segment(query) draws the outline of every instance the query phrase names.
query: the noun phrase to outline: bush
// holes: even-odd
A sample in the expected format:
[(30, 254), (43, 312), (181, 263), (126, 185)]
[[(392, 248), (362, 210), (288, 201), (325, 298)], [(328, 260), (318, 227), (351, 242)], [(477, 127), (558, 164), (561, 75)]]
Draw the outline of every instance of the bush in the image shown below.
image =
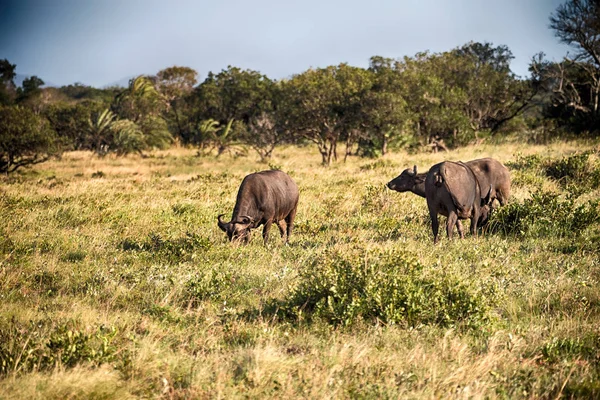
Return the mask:
[(58, 154), (59, 150), (56, 134), (51, 128), (47, 120), (36, 115), (29, 109), (17, 106), (11, 107), (0, 106), (0, 173), (10, 173), (21, 167), (46, 161), (53, 155)]
[(292, 291), (290, 299), (278, 307), (289, 317), (317, 317), (335, 325), (350, 325), (360, 320), (414, 326), (425, 324), (435, 324), (443, 326), (462, 324), (469, 326), (478, 326), (489, 320), (488, 311), (493, 294), (484, 295), (470, 286), (468, 282), (442, 273), (431, 276), (425, 273), (423, 267), (414, 257), (398, 251), (385, 252), (379, 251), (367, 252), (363, 249), (356, 249), (348, 254), (335, 252), (327, 253), (300, 272), (300, 282)]
[(90, 362), (96, 365), (112, 361), (116, 351), (112, 343), (117, 333), (115, 329), (99, 326), (94, 334), (78, 329), (75, 323), (69, 322), (57, 324), (47, 321), (30, 322), (26, 324), (12, 320), (0, 327), (0, 376), (13, 372), (29, 372), (37, 370), (50, 371), (59, 366), (70, 368), (82, 362)]
[(498, 233), (508, 236), (512, 235), (523, 236), (527, 235), (540, 236), (567, 237), (576, 237), (586, 228), (600, 221), (599, 208), (598, 210), (599, 201), (595, 200), (576, 206), (573, 197), (569, 196), (565, 200), (561, 200), (558, 194), (538, 192), (533, 194), (531, 198), (526, 200), (522, 203), (511, 203), (492, 214), (489, 224), (489, 232)]
[(596, 188), (600, 185), (600, 168), (594, 168), (590, 164), (589, 157), (592, 152), (585, 152), (555, 160), (549, 160), (544, 167), (545, 175), (556, 180), (564, 187), (575, 186), (579, 192), (582, 192)]

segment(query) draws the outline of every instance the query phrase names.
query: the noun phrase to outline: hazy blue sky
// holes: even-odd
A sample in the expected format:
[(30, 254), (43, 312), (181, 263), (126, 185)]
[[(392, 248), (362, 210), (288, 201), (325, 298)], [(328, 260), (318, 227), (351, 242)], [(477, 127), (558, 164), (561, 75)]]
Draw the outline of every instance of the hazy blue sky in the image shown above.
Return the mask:
[(225, 0), (221, 1), (165, 0), (0, 0), (0, 56), (17, 65), (17, 74), (37, 75), (47, 82), (61, 85), (79, 82), (100, 87), (139, 74), (152, 74), (172, 65), (188, 66), (198, 71), (202, 80), (209, 71), (218, 72), (229, 65), (256, 70), (274, 79), (284, 78), (312, 67), (323, 67), (346, 62), (352, 65), (366, 67), (371, 56), (378, 55), (397, 58), (423, 51), (441, 52), (460, 46), (471, 40), (509, 46), (515, 57), (511, 65), (514, 72), (521, 76), (528, 75), (527, 66), (534, 53), (544, 51), (550, 59), (561, 60), (568, 48), (559, 43), (548, 26), (548, 17), (562, 1), (558, 0), (327, 0)]

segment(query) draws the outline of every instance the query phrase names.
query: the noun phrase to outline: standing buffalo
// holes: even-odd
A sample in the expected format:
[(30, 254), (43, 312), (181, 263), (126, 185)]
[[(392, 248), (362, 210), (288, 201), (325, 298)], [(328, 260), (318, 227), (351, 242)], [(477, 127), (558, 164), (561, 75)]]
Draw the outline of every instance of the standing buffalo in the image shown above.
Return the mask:
[(238, 192), (236, 202), (230, 222), (224, 222), (222, 218), (224, 214), (218, 215), (218, 225), (220, 229), (226, 232), (230, 241), (241, 241), (248, 243), (251, 229), (263, 225), (263, 240), (267, 245), (269, 231), (273, 223), (277, 224), (285, 244), (292, 232), (294, 219), (296, 214), (299, 196), (299, 190), (294, 181), (284, 172), (276, 170), (269, 170), (250, 174), (243, 179)]
[[(507, 168), (497, 160), (490, 158), (484, 158), (466, 162), (465, 164), (472, 170), (476, 177), (481, 189), (480, 196), (484, 199), (489, 196), (491, 201), (497, 198), (501, 205), (505, 205), (510, 196), (510, 191), (511, 181), (509, 172)], [(406, 169), (398, 176), (386, 184), (389, 189), (401, 192), (409, 191), (421, 197), (425, 198), (425, 178), (428, 173), (417, 173), (417, 168), (415, 165), (413, 169)]]
[(488, 217), (490, 196), (492, 190), (488, 188), (488, 195), (482, 200), (480, 186), (476, 177), (470, 167), (463, 163), (443, 162), (433, 166), (427, 174), (425, 182), (426, 199), (432, 223), (432, 229), (434, 237), (434, 243), (438, 242), (439, 221), (437, 215), (441, 214), (447, 217), (447, 236), (452, 239), (453, 228), (456, 223), (461, 238), (465, 236), (461, 225), (457, 223), (459, 219), (471, 219), (470, 232), (475, 236), (477, 226), (485, 223)]

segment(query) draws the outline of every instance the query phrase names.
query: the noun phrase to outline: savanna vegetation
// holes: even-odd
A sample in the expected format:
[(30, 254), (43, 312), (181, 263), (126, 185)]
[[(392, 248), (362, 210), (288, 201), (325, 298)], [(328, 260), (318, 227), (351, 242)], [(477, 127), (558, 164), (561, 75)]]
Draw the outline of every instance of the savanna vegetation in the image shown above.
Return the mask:
[[(516, 77), (510, 69), (511, 53), (506, 46), (472, 42), (443, 53), (424, 52), (397, 60), (373, 56), (367, 68), (340, 65), (311, 69), (282, 80), (230, 66), (198, 83), (195, 69), (176, 66), (132, 79), (127, 87), (95, 88), (77, 84), (53, 88), (34, 75), (15, 87), (15, 65), (0, 59), (0, 394), (0, 398), (280, 398), (284, 397), (321, 398), (600, 398), (600, 154), (598, 101), (600, 94), (600, 9), (595, 1), (569, 0), (550, 15), (550, 28), (575, 51), (561, 62), (548, 62), (541, 53), (532, 58), (529, 77)], [(443, 241), (434, 247), (426, 201), (411, 193), (395, 193), (383, 185), (405, 168), (417, 165), (420, 172), (443, 160), (467, 160), (490, 156), (505, 163), (512, 175), (512, 198), (495, 211), (479, 237)], [(295, 230), (284, 247), (274, 231), (266, 247), (257, 231), (247, 246), (233, 246), (217, 226), (216, 215), (231, 212), (239, 183), (248, 173), (271, 168), (286, 171), (301, 189)]]

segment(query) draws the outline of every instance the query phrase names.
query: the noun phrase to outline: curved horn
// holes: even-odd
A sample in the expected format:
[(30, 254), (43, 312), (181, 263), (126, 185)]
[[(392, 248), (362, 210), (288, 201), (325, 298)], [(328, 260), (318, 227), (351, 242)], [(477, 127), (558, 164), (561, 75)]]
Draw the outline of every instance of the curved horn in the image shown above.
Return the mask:
[(221, 230), (226, 231), (226, 227), (227, 223), (225, 223), (222, 219), (222, 218), (224, 215), (225, 214), (222, 214), (218, 215), (218, 225)]

